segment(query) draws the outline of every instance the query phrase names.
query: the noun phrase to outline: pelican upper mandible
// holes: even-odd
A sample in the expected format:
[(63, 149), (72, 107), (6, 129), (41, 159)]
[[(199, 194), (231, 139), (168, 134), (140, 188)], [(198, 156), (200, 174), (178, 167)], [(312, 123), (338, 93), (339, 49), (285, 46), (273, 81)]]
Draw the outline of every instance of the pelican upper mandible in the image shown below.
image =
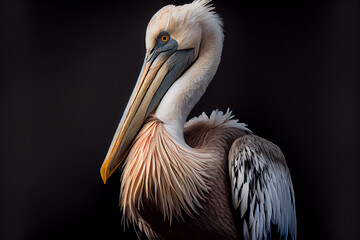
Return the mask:
[(121, 183), (120, 206), (123, 213), (123, 219), (126, 225), (133, 224), (139, 237), (146, 236), (150, 239), (268, 239), (296, 239), (296, 216), (294, 192), (289, 170), (282, 152), (276, 145), (254, 134), (243, 124), (234, 119), (229, 110), (225, 113), (215, 110), (208, 116), (204, 113), (196, 118), (186, 121), (191, 110), (202, 96), (217, 70), (221, 57), (224, 37), (221, 20), (207, 0), (201, 0), (180, 6), (168, 5), (159, 10), (151, 19), (146, 30), (146, 54), (142, 68), (134, 89), (112, 141), (100, 171), (104, 183), (123, 161)]

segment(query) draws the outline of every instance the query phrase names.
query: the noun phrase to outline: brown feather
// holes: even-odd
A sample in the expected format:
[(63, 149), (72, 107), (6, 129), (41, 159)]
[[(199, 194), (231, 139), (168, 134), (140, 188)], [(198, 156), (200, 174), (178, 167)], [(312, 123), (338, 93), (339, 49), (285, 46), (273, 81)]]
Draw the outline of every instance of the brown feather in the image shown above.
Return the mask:
[(224, 115), (219, 114), (209, 118), (200, 118), (186, 125), (184, 131), (185, 142), (189, 145), (186, 147), (176, 142), (166, 130), (163, 123), (155, 118), (150, 118), (138, 135), (128, 156), (122, 177), (121, 194), (121, 204), (126, 222), (131, 222), (137, 224), (139, 229), (147, 234), (149, 238), (178, 239), (194, 239), (198, 238), (223, 239), (233, 239), (237, 237), (237, 233), (232, 212), (230, 186), (227, 170), (227, 165), (229, 148), (235, 139), (246, 134), (244, 130), (236, 127), (237, 122), (230, 117), (230, 112)]

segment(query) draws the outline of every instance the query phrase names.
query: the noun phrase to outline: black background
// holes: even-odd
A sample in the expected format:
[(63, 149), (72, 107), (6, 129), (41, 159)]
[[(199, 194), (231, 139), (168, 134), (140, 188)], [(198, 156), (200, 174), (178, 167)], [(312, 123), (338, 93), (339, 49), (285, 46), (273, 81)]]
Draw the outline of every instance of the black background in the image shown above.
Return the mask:
[[(83, 239), (87, 238), (114, 239), (135, 236), (131, 228), (124, 234), (118, 204), (120, 173), (114, 174), (105, 186), (101, 181), (99, 169), (136, 80), (145, 54), (144, 37), (148, 21), (157, 10), (168, 3), (167, 1), (1, 1), (0, 7), (1, 61), (0, 82), (1, 116), (0, 209), (0, 239)], [(359, 59), (359, 5), (357, 1), (249, 1), (239, 2), (215, 1), (215, 5), (225, 24), (225, 42), (222, 61), (215, 77), (204, 96), (191, 115), (197, 115), (204, 111), (209, 114), (215, 108), (226, 110), (229, 106), (238, 119), (249, 124), (250, 129), (280, 146), (286, 156), (295, 188), (299, 239), (357, 239), (359, 234), (359, 159), (357, 152), (359, 145), (360, 102)], [(172, 1), (182, 5), (184, 1)]]

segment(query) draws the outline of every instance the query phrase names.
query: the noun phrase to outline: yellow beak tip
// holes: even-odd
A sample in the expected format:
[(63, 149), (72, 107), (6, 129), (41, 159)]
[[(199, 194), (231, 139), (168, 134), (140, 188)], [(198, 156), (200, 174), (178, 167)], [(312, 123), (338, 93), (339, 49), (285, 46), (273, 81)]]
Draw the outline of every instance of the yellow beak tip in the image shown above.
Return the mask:
[(102, 179), (104, 184), (106, 184), (106, 179), (104, 178)]
[(109, 174), (108, 176), (106, 168), (102, 167), (100, 171), (100, 174), (104, 184), (106, 184), (106, 182), (108, 178)]

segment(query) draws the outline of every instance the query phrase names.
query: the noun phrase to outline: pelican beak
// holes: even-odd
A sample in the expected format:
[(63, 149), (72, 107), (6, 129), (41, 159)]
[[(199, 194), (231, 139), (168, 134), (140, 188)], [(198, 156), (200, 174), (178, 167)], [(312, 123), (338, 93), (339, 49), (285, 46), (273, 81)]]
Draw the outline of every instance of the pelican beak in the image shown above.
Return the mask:
[(184, 54), (178, 54), (177, 43), (172, 50), (164, 51), (157, 51), (147, 52), (142, 69), (130, 99), (124, 112), (121, 120), (116, 131), (104, 161), (101, 167), (100, 172), (104, 183), (120, 165), (123, 162), (131, 148), (132, 143), (144, 123), (144, 122), (147, 117), (158, 105), (162, 97), (170, 86), (189, 65), (193, 59), (193, 54), (186, 54), (190, 56), (185, 59), (180, 67), (174, 68), (174, 65), (177, 60), (184, 58)]

